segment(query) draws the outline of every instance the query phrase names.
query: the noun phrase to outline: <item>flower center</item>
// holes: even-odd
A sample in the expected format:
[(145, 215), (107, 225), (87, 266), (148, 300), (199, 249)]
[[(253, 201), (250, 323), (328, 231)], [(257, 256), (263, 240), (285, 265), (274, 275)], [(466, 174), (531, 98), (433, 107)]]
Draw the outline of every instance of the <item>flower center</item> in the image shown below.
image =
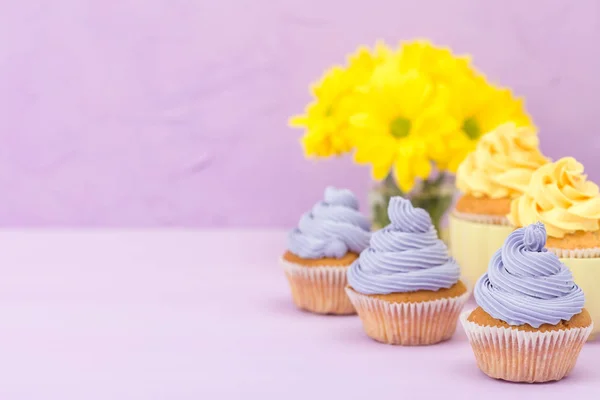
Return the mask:
[(408, 136), (410, 132), (411, 124), (410, 120), (402, 117), (398, 117), (391, 122), (390, 127), (391, 134), (396, 138), (402, 138)]
[(476, 139), (480, 136), (481, 132), (481, 130), (477, 121), (474, 117), (470, 117), (465, 120), (463, 124), (462, 129), (465, 133), (470, 139)]

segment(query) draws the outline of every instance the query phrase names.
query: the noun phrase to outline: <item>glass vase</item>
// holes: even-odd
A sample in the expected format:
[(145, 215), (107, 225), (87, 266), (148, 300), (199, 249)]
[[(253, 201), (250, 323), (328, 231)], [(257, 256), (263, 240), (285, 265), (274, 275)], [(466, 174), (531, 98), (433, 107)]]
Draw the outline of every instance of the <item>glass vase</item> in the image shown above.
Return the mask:
[(443, 173), (438, 173), (425, 180), (418, 182), (412, 190), (408, 193), (403, 192), (397, 185), (391, 174), (385, 179), (379, 182), (375, 182), (370, 191), (369, 196), (369, 202), (373, 227), (373, 231), (387, 226), (390, 222), (388, 216), (387, 210), (390, 199), (394, 196), (401, 196), (410, 199), (414, 206), (425, 209), (430, 215), (434, 226), (443, 240), (447, 241), (447, 233), (442, 224), (447, 213), (453, 202), (455, 191), (454, 176)]

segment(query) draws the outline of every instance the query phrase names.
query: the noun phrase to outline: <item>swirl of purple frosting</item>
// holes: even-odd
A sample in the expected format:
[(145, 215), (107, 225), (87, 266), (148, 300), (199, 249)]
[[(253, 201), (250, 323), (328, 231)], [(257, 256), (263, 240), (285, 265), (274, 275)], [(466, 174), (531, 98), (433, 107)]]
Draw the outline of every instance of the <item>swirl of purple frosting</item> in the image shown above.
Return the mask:
[(329, 187), (325, 189), (324, 200), (316, 204), (311, 211), (306, 213), (301, 217), (298, 227), (289, 234), (288, 243), (288, 250), (300, 257), (308, 259), (327, 258), (340, 258), (350, 251), (359, 253), (369, 245), (370, 233), (370, 221), (358, 211), (359, 205), (356, 197), (350, 190)]
[(561, 262), (557, 256), (544, 248), (546, 241), (545, 225), (539, 222), (513, 231), (506, 240), (502, 248), (497, 251), (490, 261), (487, 272), (478, 281), (474, 290), (474, 294), (477, 304), (490, 315), (511, 325), (519, 325), (528, 324), (535, 328), (539, 328), (543, 324), (557, 325), (561, 320), (568, 320), (582, 311), (584, 304), (584, 293), (574, 282), (570, 270)]
[(413, 207), (409, 200), (399, 197), (392, 197), (388, 207), (388, 214), (391, 222), (388, 226), (372, 235), (370, 245), (351, 266), (348, 272), (349, 285), (355, 290), (364, 294), (384, 294), (425, 290), (435, 291), (453, 286), (459, 279), (460, 269), (455, 260), (449, 257), (446, 245), (438, 237), (429, 215), (425, 210)]

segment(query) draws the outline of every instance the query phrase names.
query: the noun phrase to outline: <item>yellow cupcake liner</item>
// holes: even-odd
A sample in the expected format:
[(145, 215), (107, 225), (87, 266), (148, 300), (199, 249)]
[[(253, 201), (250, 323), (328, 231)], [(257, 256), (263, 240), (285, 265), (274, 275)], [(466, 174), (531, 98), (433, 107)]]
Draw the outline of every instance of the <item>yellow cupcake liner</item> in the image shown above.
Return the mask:
[(491, 224), (471, 221), (462, 219), (453, 214), (449, 218), (450, 244), (450, 251), (452, 256), (461, 267), (461, 279), (472, 288), (482, 274), (484, 274), (487, 270), (490, 259), (497, 250), (501, 248), (505, 240), (514, 229), (512, 226)]
[(473, 350), (479, 368), (487, 375), (493, 378), (516, 382), (526, 382), (531, 383), (555, 381), (565, 378), (574, 367), (579, 354), (583, 346), (593, 329), (593, 323), (590, 327), (541, 332), (532, 332), (502, 327), (482, 326), (467, 320), (472, 311), (466, 311), (461, 314), (460, 319)]
[(589, 313), (595, 325), (590, 336), (591, 341), (600, 333), (600, 291), (598, 285), (600, 281), (600, 258), (585, 258), (561, 257), (560, 260), (571, 270), (574, 281), (583, 291), (585, 298), (585, 304), (584, 306)]
[(367, 335), (377, 341), (389, 344), (410, 346), (417, 345), (430, 345), (450, 339), (454, 334), (460, 313), (469, 296), (468, 291), (462, 296), (415, 303), (394, 303), (359, 293), (350, 288), (346, 288), (347, 294), (357, 311)]
[(455, 210), (452, 213), (455, 217), (463, 220), (468, 221), (486, 224), (490, 224), (507, 226), (511, 225), (507, 217), (503, 216), (494, 215), (478, 214), (462, 213)]
[(351, 315), (357, 313), (356, 312), (345, 291), (347, 280), (346, 276), (349, 266), (312, 266), (308, 267), (286, 261), (281, 258), (280, 263), (284, 270), (290, 286), (293, 300), (297, 307), (308, 311), (320, 314)]
[(596, 258), (600, 257), (600, 248), (571, 249), (547, 248), (550, 251), (554, 253), (561, 258)]

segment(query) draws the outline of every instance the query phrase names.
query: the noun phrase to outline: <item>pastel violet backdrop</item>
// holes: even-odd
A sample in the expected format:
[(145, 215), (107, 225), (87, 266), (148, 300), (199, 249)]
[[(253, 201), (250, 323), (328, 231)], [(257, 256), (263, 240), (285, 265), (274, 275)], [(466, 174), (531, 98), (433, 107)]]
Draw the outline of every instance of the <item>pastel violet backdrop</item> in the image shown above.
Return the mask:
[(584, 163), (592, 179), (600, 180), (600, 103), (597, 96), (600, 91), (600, 3), (596, 0), (483, 1), (479, 0), (379, 0), (359, 1), (337, 0), (65, 0), (57, 2), (26, 0), (0, 3), (0, 226), (70, 226), (149, 227), (175, 225), (201, 227), (264, 227), (291, 226), (321, 195), (327, 184), (352, 188), (365, 200), (369, 177), (368, 169), (353, 166), (348, 159), (315, 163), (304, 160), (298, 142), (301, 132), (286, 128), (286, 117), (301, 110), (308, 100), (307, 85), (329, 65), (338, 62), (359, 44), (372, 44), (378, 37), (393, 43), (400, 39), (424, 37), (474, 55), (476, 65), (496, 81), (508, 85), (527, 98), (528, 107), (541, 129), (542, 148), (551, 158), (572, 154)]

